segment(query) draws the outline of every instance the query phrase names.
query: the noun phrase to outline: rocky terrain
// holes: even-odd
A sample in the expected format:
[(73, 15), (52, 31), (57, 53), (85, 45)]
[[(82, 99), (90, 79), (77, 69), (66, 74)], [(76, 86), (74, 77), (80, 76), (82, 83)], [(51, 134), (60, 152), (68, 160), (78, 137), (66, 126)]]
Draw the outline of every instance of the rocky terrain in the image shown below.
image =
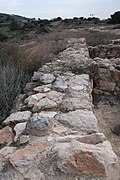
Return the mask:
[[(59, 53), (59, 58), (54, 58), (51, 62), (47, 63), (40, 68), (33, 75), (31, 82), (27, 83), (24, 89), (24, 93), (17, 98), (16, 103), (10, 115), (3, 123), (3, 127), (0, 131), (0, 179), (3, 180), (71, 180), (119, 180), (119, 153), (115, 154), (109, 141), (113, 142), (108, 136), (107, 132), (103, 126), (106, 125), (106, 122), (102, 123), (107, 115), (104, 116), (105, 111), (98, 109), (95, 110), (94, 106), (99, 109), (100, 103), (104, 101), (106, 107), (113, 106), (118, 103), (119, 105), (120, 83), (120, 58), (104, 59), (98, 58), (90, 59), (88, 49), (84, 38), (79, 39), (66, 39), (67, 47), (63, 52)], [(104, 117), (101, 118), (101, 113)]]

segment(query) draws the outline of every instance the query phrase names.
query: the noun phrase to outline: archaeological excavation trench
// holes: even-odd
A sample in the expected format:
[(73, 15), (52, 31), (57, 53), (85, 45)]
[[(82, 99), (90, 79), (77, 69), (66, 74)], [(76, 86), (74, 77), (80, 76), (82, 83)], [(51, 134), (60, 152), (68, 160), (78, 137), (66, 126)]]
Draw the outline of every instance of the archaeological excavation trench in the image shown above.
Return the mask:
[(120, 82), (119, 59), (104, 59), (98, 58), (90, 59), (88, 49), (84, 38), (78, 39), (67, 39), (67, 47), (64, 51), (60, 53), (58, 58), (54, 58), (51, 62), (47, 63), (40, 68), (33, 75), (31, 82), (27, 83), (24, 89), (24, 93), (19, 96), (18, 100), (9, 117), (7, 117), (3, 123), (4, 128), (0, 130), (0, 176), (1, 180), (84, 180), (119, 180), (119, 162), (120, 152), (119, 119), (120, 115), (119, 108)]

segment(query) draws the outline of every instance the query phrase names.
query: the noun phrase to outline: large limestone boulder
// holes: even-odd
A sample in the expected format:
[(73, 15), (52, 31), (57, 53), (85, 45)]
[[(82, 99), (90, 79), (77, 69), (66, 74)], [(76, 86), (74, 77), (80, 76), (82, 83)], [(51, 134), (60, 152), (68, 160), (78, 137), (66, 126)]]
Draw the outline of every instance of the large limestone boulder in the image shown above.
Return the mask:
[(57, 165), (59, 170), (69, 175), (79, 175), (79, 177), (83, 177), (86, 179), (93, 179), (112, 180), (118, 180), (119, 178), (119, 174), (118, 176), (119, 170), (118, 159), (114, 152), (112, 150), (111, 144), (106, 141), (101, 144), (95, 145), (86, 144), (73, 140), (72, 142), (68, 143), (58, 143), (58, 145), (54, 148), (55, 152), (58, 152), (58, 156)]
[(62, 100), (62, 99), (65, 94), (60, 92), (55, 91), (51, 91), (46, 93), (47, 98), (57, 103), (58, 105)]
[(88, 99), (87, 101), (86, 94), (83, 93), (81, 96), (82, 97), (76, 98), (69, 98), (71, 97), (64, 98), (60, 104), (60, 109), (62, 112), (66, 112), (73, 111), (79, 109), (83, 109), (92, 110), (92, 103), (90, 102), (90, 98), (88, 102)]
[(77, 110), (70, 112), (66, 113), (62, 113), (55, 116), (55, 120), (59, 121), (61, 123), (71, 127), (78, 130), (82, 132), (89, 133), (87, 134), (93, 133), (98, 131), (97, 124), (97, 120), (95, 116), (92, 111), (84, 110)]
[(32, 113), (29, 111), (24, 111), (20, 112), (12, 113), (8, 118), (7, 117), (5, 121), (3, 121), (3, 124), (7, 125), (11, 123), (15, 123), (14, 124), (27, 121), (30, 119)]

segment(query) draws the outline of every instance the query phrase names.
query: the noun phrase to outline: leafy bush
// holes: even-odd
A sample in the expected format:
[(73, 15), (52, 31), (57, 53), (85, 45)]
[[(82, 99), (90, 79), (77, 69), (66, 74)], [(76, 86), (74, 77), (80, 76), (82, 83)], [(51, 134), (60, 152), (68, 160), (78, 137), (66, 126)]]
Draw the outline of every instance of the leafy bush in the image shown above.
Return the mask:
[(120, 11), (115, 12), (112, 16), (111, 14), (111, 17), (108, 21), (108, 23), (113, 24), (120, 24)]

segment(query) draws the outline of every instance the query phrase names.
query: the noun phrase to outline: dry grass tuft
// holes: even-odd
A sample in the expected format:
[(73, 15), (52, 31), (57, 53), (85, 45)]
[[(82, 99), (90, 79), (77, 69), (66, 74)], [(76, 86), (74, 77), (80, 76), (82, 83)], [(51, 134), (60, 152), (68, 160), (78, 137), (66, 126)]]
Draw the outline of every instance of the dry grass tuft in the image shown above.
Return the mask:
[(29, 81), (34, 70), (37, 70), (43, 64), (50, 61), (51, 58), (61, 51), (65, 49), (65, 47), (62, 42), (56, 41), (57, 40), (52, 41), (48, 39), (45, 41), (37, 42), (37, 44), (30, 48), (25, 47), (25, 49), (19, 49), (21, 48), (15, 46), (15, 44), (3, 44), (0, 50), (0, 122), (1, 122), (8, 116), (13, 104), (15, 97), (19, 94), (20, 94), (25, 84)]

